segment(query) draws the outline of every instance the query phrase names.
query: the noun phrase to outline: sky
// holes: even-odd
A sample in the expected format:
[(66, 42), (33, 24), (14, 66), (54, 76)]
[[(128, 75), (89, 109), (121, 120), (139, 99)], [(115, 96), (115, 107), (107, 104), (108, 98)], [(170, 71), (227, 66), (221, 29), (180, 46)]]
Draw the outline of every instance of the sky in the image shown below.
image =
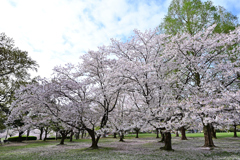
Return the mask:
[[(0, 0), (0, 33), (3, 32), (9, 37), (13, 38), (15, 42), (15, 46), (24, 51), (27, 51), (29, 55), (32, 59), (36, 60), (39, 65), (38, 72), (36, 73), (31, 72), (32, 76), (50, 77), (54, 66), (62, 66), (67, 63), (72, 63), (76, 64), (80, 61), (79, 57), (91, 50), (97, 50), (97, 46), (109, 45), (111, 38), (119, 39), (125, 41), (133, 34), (133, 30), (136, 29), (143, 31), (156, 28), (163, 20), (164, 17), (172, 0)], [(226, 10), (239, 17), (240, 17), (240, 0), (212, 0), (213, 4), (223, 6)]]

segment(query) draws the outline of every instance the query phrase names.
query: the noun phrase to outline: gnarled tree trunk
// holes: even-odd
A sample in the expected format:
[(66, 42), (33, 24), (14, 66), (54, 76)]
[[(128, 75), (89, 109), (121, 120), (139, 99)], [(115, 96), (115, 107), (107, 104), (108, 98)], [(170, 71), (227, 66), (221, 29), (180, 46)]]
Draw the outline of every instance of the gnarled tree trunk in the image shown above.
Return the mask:
[(203, 128), (205, 141), (204, 147), (215, 147), (215, 146), (212, 139), (211, 130), (211, 124), (208, 123), (206, 126), (205, 124)]
[(159, 142), (164, 142), (165, 140), (165, 135), (160, 129), (161, 139)]
[(214, 128), (212, 124), (210, 124), (211, 132), (212, 138), (213, 138), (217, 139), (216, 134), (215, 128)]
[(64, 140), (66, 139), (67, 135), (69, 132), (65, 130), (61, 130), (63, 131), (60, 131), (61, 137), (60, 145), (64, 145)]
[(95, 134), (94, 130), (88, 129), (86, 129), (91, 137), (92, 143), (91, 147), (90, 148), (94, 149), (98, 149), (98, 142), (100, 138), (100, 136), (97, 136), (95, 139)]
[(180, 129), (181, 133), (182, 137), (181, 135), (181, 140), (187, 140), (186, 134), (186, 130), (184, 126), (183, 125)]
[(160, 149), (165, 150), (169, 150), (167, 151), (173, 150), (171, 144), (171, 133), (169, 132), (165, 132), (165, 139), (164, 143), (165, 141), (165, 146), (160, 148)]

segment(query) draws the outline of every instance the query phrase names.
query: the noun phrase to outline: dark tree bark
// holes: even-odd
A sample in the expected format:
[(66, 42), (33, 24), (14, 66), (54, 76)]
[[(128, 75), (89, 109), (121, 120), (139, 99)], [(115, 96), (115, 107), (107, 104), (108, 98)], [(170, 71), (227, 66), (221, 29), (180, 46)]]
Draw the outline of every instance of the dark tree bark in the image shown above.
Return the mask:
[(113, 138), (117, 138), (117, 133), (114, 133), (113, 137), (114, 136)]
[(61, 137), (60, 145), (64, 145), (64, 141), (69, 133), (71, 132), (66, 130), (62, 130), (60, 131)]
[(186, 134), (186, 130), (184, 126), (183, 125), (180, 129), (181, 133), (182, 137), (181, 135), (181, 140), (187, 140)]
[(70, 142), (72, 142), (74, 133), (73, 130), (71, 130), (70, 135)]
[(18, 142), (22, 142), (22, 135), (24, 132), (23, 131), (19, 131)]
[(238, 137), (237, 134), (237, 125), (233, 125), (234, 127), (234, 137)]
[(178, 128), (176, 131), (176, 137), (179, 137)]
[(164, 142), (165, 140), (165, 135), (160, 129), (161, 139), (159, 142)]
[(157, 131), (156, 135), (157, 134), (156, 138), (159, 138), (159, 130), (160, 129), (156, 128), (156, 133)]
[(43, 127), (41, 127), (40, 130), (40, 135), (39, 140), (42, 140), (43, 131)]
[(138, 127), (134, 128), (134, 130), (136, 133), (136, 137), (134, 138), (139, 138), (139, 134), (140, 128), (136, 128)]
[(78, 139), (79, 139), (80, 135), (80, 131), (79, 131), (75, 133), (75, 138)]
[(206, 126), (205, 124), (203, 128), (205, 141), (204, 147), (215, 147), (215, 146), (212, 139), (211, 130), (211, 124), (207, 124)]
[(212, 138), (213, 138), (217, 139), (216, 134), (215, 128), (214, 128), (212, 124), (210, 124), (211, 132)]
[(44, 140), (45, 142), (47, 137), (48, 131), (48, 127), (47, 127), (43, 130), (45, 131)]
[(124, 140), (124, 132), (122, 131), (121, 130), (119, 134), (120, 140), (118, 141), (123, 142), (124, 142), (123, 138)]
[(165, 146), (160, 148), (160, 149), (169, 151), (173, 150), (171, 144), (171, 133), (169, 132), (165, 132)]
[(92, 143), (91, 147), (90, 148), (94, 149), (98, 149), (98, 142), (100, 138), (100, 136), (97, 136), (95, 139), (95, 134), (94, 130), (90, 129), (86, 129), (91, 137)]
[(82, 130), (81, 139), (83, 139), (85, 131), (84, 129)]

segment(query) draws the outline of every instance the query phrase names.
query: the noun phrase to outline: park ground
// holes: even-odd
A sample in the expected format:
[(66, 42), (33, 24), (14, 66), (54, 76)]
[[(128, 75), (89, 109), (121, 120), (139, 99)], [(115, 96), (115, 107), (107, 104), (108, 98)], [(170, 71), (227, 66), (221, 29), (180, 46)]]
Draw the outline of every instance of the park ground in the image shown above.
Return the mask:
[(60, 141), (51, 140), (45, 141), (25, 141), (21, 143), (16, 143), (4, 144), (0, 146), (0, 160), (67, 160), (71, 160), (82, 159), (89, 160), (93, 159), (100, 160), (110, 159), (113, 160), (117, 159), (126, 160), (137, 159), (135, 160), (146, 159), (152, 160), (157, 159), (169, 159), (173, 160), (186, 159), (192, 159), (207, 160), (214, 159), (218, 160), (225, 159), (240, 160), (240, 138), (234, 138), (232, 133), (217, 133), (217, 139), (214, 138), (215, 148), (210, 148), (202, 147), (204, 143), (203, 133), (194, 133), (190, 134), (187, 134), (188, 140), (181, 140), (173, 134), (172, 141), (172, 147), (175, 151), (165, 151), (159, 149), (165, 144), (158, 142), (161, 139), (156, 139), (156, 134), (140, 134), (140, 138), (134, 138), (135, 135), (127, 135), (124, 142), (119, 142), (119, 139), (115, 139), (110, 137), (100, 139), (99, 145), (99, 149), (93, 150), (89, 148), (91, 143), (91, 139), (84, 139), (74, 140), (74, 142), (65, 141), (65, 145), (58, 145)]

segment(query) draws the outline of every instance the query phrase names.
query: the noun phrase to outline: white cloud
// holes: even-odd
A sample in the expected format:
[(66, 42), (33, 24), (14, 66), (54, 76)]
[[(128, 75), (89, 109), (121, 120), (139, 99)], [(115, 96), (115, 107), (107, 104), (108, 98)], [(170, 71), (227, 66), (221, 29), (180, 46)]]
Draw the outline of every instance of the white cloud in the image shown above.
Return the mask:
[[(110, 38), (121, 38), (125, 39), (131, 35), (134, 28), (136, 28), (143, 31), (147, 29), (157, 27), (166, 13), (171, 0), (141, 0), (137, 1), (131, 0), (33, 0), (0, 0), (0, 20), (1, 18), (0, 32), (4, 32), (15, 40), (15, 44), (22, 50), (28, 51), (30, 56), (38, 62), (40, 66), (38, 75), (49, 77), (54, 66), (71, 62), (76, 63), (80, 61), (79, 59), (80, 55), (91, 49), (97, 49), (97, 46), (103, 45), (108, 45), (110, 42)], [(226, 5), (224, 1), (220, 1)]]

